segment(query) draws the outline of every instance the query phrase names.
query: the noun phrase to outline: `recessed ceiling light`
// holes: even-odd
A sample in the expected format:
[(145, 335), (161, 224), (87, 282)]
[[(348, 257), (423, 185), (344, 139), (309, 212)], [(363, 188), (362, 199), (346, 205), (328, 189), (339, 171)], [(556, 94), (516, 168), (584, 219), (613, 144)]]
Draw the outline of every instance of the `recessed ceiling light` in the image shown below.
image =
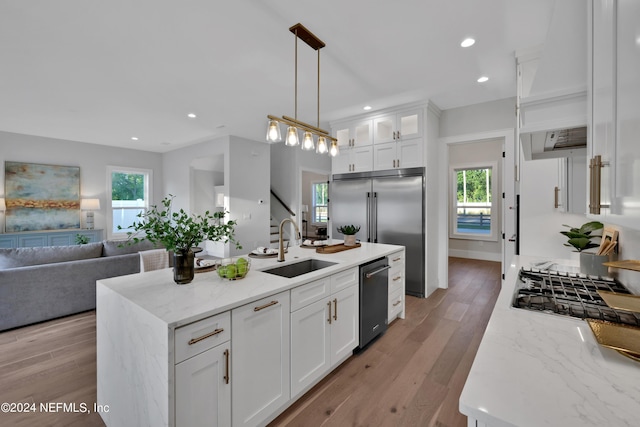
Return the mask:
[(193, 119), (197, 117), (198, 116), (194, 113), (189, 113), (188, 112), (187, 117)]
[(136, 141), (140, 140), (138, 139), (140, 138), (133, 136), (135, 137), (131, 137), (131, 140)]
[(368, 105), (364, 106), (363, 109), (367, 111), (372, 109), (372, 107)]
[(479, 78), (478, 77), (477, 82), (482, 83), (483, 83), (489, 80), (489, 78), (485, 76), (483, 76)]
[(475, 40), (472, 38), (467, 38), (461, 42), (460, 46), (463, 47), (469, 47), (475, 44)]

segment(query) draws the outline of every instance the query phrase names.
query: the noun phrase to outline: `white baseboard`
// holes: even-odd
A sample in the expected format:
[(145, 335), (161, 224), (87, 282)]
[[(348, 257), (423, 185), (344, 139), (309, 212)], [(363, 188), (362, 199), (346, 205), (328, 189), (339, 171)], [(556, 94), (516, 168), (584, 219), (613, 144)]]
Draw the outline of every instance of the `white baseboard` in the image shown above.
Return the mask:
[(454, 249), (449, 248), (449, 256), (454, 257), (483, 260), (488, 261), (502, 262), (502, 257), (501, 253), (488, 252), (480, 251), (473, 251)]

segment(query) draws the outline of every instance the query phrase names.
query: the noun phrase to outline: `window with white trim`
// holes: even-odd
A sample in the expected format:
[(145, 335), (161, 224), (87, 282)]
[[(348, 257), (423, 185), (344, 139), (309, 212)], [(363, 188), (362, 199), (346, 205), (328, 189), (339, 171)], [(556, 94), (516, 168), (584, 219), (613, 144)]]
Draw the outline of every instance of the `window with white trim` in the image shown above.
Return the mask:
[(496, 212), (497, 206), (493, 206), (496, 199), (497, 185), (494, 185), (494, 172), (496, 168), (496, 164), (486, 164), (488, 165), (458, 166), (451, 167), (452, 200), (450, 237), (477, 240), (497, 240)]
[[(143, 169), (109, 166), (107, 175), (109, 202), (109, 207), (107, 217), (108, 235), (112, 238), (117, 238), (126, 237), (127, 233), (127, 228), (137, 221), (139, 221), (138, 215), (146, 211), (150, 207), (152, 190), (151, 192), (152, 170)], [(124, 228), (119, 231), (118, 226)]]
[(328, 184), (325, 180), (321, 182), (312, 182), (312, 199), (311, 222), (318, 224), (326, 224), (328, 220)]

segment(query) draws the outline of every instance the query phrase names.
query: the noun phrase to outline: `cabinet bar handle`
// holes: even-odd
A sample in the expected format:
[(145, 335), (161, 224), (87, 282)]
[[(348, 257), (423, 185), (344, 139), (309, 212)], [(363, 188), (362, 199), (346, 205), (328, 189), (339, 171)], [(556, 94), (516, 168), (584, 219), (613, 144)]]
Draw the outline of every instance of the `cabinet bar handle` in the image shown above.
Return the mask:
[(397, 302), (393, 304), (394, 307), (398, 305), (403, 301), (400, 300), (398, 301)]
[(336, 322), (338, 320), (337, 315), (337, 298), (333, 300), (334, 304), (334, 314), (333, 318)]
[(225, 330), (222, 328), (218, 328), (211, 332), (200, 337), (189, 340), (188, 345), (192, 345), (197, 343), (203, 340), (216, 335), (223, 332)]
[(264, 305), (258, 307), (254, 307), (254, 312), (256, 312), (264, 309), (274, 305), (279, 304), (277, 303), (279, 302), (274, 300)]
[(395, 258), (391, 261), (395, 262), (399, 261), (403, 258), (399, 257), (396, 257), (398, 258)]
[(554, 208), (559, 208), (559, 190), (558, 186), (555, 186), (554, 189)]
[(396, 162), (398, 169), (400, 166), (400, 160), (398, 159), (397, 158)]
[(401, 280), (403, 278), (400, 276), (398, 276), (394, 278), (391, 280), (396, 281)]
[(327, 303), (329, 310), (329, 315), (328, 320), (327, 318), (329, 324), (332, 324), (331, 305), (331, 301), (327, 302)]
[(224, 352), (225, 360), (225, 374), (224, 379), (226, 384), (229, 384), (230, 379), (229, 372), (229, 350), (227, 349), (226, 348)]
[(399, 140), (401, 138), (401, 134), (400, 131), (397, 131), (397, 139)]

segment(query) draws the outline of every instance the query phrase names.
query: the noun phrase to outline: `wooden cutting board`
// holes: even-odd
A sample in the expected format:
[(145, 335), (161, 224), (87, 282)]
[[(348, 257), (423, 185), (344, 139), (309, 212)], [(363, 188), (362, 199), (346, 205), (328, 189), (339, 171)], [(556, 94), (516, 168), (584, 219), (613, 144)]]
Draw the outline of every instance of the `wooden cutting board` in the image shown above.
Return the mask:
[(316, 248), (316, 253), (322, 253), (326, 254), (335, 253), (343, 251), (357, 248), (361, 247), (361, 243), (356, 243), (356, 245), (354, 246), (347, 246), (343, 244), (328, 245), (326, 246)]
[(610, 267), (618, 268), (636, 271), (640, 271), (640, 260), (624, 260), (620, 261), (604, 262), (603, 265)]

